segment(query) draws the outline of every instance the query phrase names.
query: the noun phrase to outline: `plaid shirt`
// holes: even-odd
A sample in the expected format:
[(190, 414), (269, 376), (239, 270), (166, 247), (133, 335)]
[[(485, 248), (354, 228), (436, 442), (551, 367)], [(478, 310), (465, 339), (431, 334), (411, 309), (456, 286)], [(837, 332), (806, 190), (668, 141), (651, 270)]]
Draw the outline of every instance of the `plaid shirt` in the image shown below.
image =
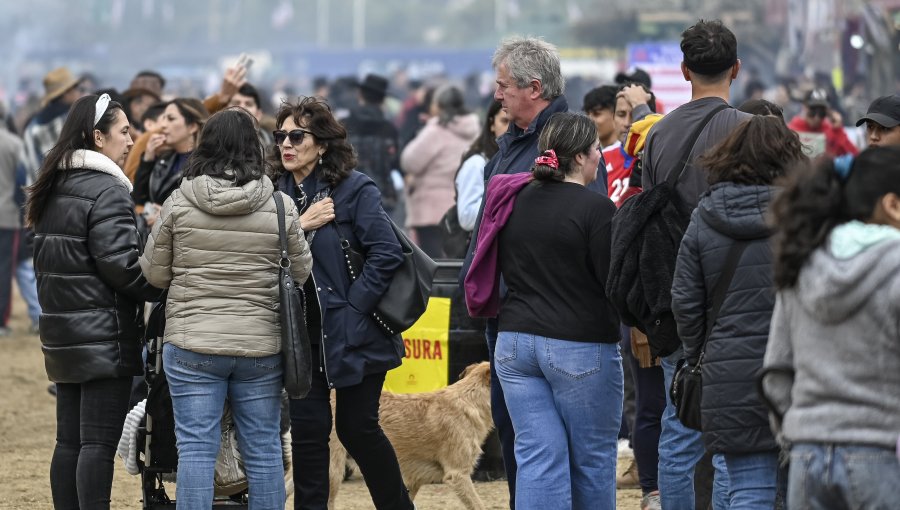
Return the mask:
[(51, 108), (59, 109), (58, 105), (51, 103), (31, 120), (26, 127), (23, 136), (25, 154), (23, 162), (26, 172), (26, 180), (27, 184), (33, 183), (35, 179), (46, 154), (50, 151), (57, 141), (68, 113), (68, 106), (61, 110), (61, 113), (48, 120), (43, 120), (47, 113), (52, 112)]

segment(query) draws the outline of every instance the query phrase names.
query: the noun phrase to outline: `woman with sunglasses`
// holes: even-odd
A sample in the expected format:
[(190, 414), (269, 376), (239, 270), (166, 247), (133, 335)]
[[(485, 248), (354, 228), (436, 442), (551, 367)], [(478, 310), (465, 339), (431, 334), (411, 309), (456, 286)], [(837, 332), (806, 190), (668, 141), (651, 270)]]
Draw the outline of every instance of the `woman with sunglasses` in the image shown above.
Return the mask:
[[(382, 205), (381, 192), (370, 178), (355, 170), (356, 159), (345, 129), (334, 117), (327, 103), (315, 98), (305, 98), (296, 103), (284, 103), (276, 115), (274, 162), (278, 189), (292, 197), (300, 212), (300, 224), (313, 254), (313, 284), (307, 284), (307, 321), (322, 333), (311, 340), (315, 365), (311, 390), (305, 399), (291, 401), (291, 418), (295, 495), (295, 509), (326, 509), (329, 492), (329, 438), (332, 426), (330, 389), (336, 389), (335, 427), (339, 439), (360, 467), (376, 509), (413, 509), (393, 447), (379, 425), (379, 400), (386, 372), (400, 365), (404, 350), (400, 336), (384, 333), (371, 315), (402, 261), (401, 248)], [(351, 281), (341, 244), (342, 237), (367, 257), (361, 274)]]

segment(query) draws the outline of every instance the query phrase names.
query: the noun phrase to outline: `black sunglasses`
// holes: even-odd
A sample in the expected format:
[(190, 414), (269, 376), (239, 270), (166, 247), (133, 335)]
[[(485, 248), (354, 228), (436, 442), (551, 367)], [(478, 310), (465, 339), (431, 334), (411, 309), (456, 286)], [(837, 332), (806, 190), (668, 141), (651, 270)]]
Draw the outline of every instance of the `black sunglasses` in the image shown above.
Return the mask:
[(282, 145), (285, 139), (288, 138), (292, 146), (301, 145), (306, 134), (314, 135), (311, 131), (300, 129), (295, 129), (288, 132), (281, 130), (277, 130), (273, 131), (273, 135), (275, 143), (278, 146)]
[(809, 117), (816, 118), (816, 117), (823, 118), (827, 116), (827, 112), (826, 108), (822, 107), (814, 107), (809, 109)]

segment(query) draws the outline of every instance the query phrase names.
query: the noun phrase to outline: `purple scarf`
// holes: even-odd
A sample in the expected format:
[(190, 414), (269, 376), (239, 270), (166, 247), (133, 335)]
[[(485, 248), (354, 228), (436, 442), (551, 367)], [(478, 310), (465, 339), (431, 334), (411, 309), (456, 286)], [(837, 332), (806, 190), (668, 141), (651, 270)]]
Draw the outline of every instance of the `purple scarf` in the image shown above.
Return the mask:
[(479, 317), (491, 318), (498, 316), (500, 301), (498, 257), (499, 253), (498, 238), (500, 232), (505, 225), (514, 208), (516, 196), (533, 178), (530, 172), (511, 174), (498, 174), (489, 181), (486, 193), (486, 200), (481, 222), (476, 241), (476, 246), (472, 262), (464, 281), (465, 298), (469, 314), (472, 318)]

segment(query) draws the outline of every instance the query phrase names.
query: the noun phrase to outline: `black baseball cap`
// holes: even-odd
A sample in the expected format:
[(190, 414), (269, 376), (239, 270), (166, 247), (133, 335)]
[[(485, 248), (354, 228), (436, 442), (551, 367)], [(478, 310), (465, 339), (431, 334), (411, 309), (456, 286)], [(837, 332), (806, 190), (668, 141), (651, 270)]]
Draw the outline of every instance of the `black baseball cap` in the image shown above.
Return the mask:
[(819, 106), (830, 107), (827, 90), (818, 88), (809, 91), (804, 98), (804, 104), (808, 107)]
[(900, 124), (900, 95), (895, 94), (888, 96), (883, 96), (876, 99), (871, 103), (867, 111), (866, 115), (856, 122), (856, 126), (860, 126), (867, 121), (872, 121), (886, 128), (892, 128)]

